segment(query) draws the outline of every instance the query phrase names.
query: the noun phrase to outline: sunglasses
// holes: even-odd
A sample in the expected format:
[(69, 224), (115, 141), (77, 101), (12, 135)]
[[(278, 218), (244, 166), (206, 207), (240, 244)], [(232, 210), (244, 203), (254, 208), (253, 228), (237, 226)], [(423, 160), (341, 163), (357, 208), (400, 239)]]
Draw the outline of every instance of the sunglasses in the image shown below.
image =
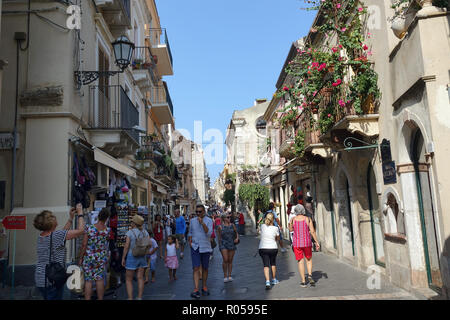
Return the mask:
[(196, 211), (196, 213), (202, 213), (204, 211)]

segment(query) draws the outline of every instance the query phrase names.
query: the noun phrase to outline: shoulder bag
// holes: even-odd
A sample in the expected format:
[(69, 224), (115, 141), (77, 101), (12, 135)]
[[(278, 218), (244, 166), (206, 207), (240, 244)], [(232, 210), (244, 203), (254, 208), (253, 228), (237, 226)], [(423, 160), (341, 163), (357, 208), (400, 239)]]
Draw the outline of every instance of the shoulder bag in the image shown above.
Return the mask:
[(50, 246), (49, 263), (46, 265), (45, 270), (45, 277), (46, 279), (45, 284), (47, 289), (47, 279), (51, 286), (54, 287), (59, 288), (63, 286), (67, 280), (68, 276), (65, 267), (61, 264), (57, 262), (52, 262), (52, 234), (54, 233), (51, 233), (50, 238)]

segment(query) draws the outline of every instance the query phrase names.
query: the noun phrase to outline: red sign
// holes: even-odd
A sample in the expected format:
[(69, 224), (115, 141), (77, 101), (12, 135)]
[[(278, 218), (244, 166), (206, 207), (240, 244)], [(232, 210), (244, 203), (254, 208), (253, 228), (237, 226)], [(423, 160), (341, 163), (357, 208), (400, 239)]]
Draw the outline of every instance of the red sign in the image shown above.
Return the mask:
[(2, 223), (5, 229), (14, 230), (26, 230), (26, 216), (7, 216), (3, 218)]

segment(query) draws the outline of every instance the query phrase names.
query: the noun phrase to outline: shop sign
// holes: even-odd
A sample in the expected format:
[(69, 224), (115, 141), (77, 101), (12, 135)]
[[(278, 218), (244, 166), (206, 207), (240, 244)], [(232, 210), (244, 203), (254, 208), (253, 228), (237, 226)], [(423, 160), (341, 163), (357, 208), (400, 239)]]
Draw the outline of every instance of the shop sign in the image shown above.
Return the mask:
[(382, 164), (382, 168), (383, 174), (384, 184), (394, 184), (397, 182), (396, 177), (396, 168), (394, 160), (389, 162), (386, 162)]
[[(12, 149), (14, 144), (14, 137), (12, 133), (0, 133), (0, 150), (8, 149)], [(16, 146), (16, 150), (19, 144), (17, 140)], [(16, 135), (18, 141), (18, 134), (17, 136)]]
[(26, 230), (26, 216), (8, 216), (4, 217), (2, 221), (1, 221), (5, 229), (12, 230)]
[(301, 165), (303, 166), (298, 166), (296, 169), (296, 174), (299, 175), (307, 173), (310, 173), (311, 171), (310, 165)]

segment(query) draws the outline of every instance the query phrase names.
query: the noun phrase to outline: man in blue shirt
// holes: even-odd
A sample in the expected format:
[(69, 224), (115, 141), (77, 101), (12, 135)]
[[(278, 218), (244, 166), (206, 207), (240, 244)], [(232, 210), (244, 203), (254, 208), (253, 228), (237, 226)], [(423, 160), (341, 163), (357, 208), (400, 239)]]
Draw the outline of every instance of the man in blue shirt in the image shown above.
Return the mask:
[(193, 218), (190, 222), (188, 239), (191, 249), (191, 254), (193, 269), (193, 275), (195, 288), (190, 297), (200, 298), (199, 286), (200, 272), (200, 265), (202, 268), (202, 295), (207, 296), (210, 294), (207, 287), (208, 270), (210, 257), (212, 251), (210, 239), (213, 229), (213, 223), (212, 219), (206, 216), (205, 206), (201, 205), (197, 205), (196, 210), (197, 217)]
[(180, 258), (183, 259), (184, 255), (184, 238), (186, 230), (186, 222), (183, 216), (180, 215), (180, 210), (181, 209), (177, 208), (174, 213), (175, 213), (175, 225), (176, 223), (175, 237), (177, 238), (180, 245)]

